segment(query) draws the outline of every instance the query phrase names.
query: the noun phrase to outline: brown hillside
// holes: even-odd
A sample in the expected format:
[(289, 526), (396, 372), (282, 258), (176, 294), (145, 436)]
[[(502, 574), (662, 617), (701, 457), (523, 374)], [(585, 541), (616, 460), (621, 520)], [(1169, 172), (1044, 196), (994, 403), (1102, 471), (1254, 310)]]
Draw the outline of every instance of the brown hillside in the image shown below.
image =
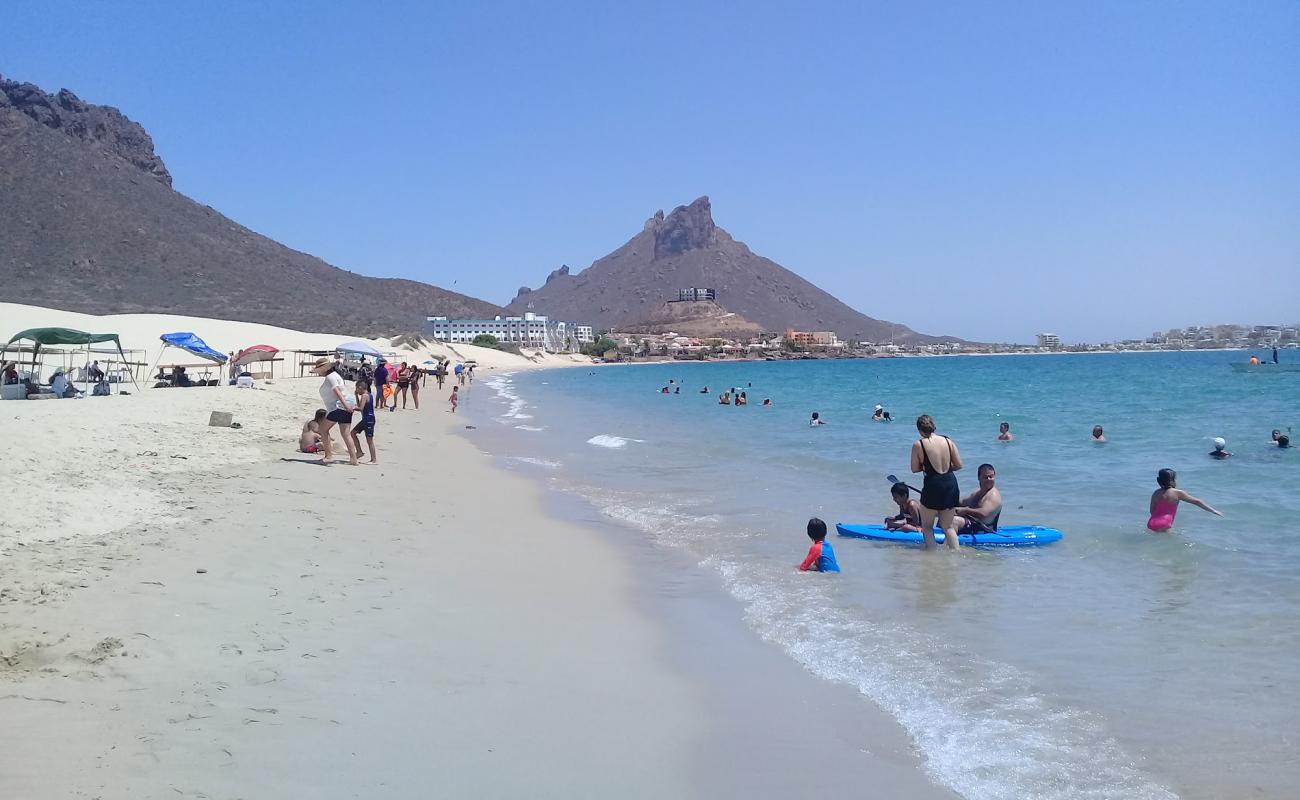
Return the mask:
[(531, 310), (560, 318), (588, 321), (600, 328), (621, 328), (643, 322), (663, 301), (675, 299), (679, 288), (698, 287), (716, 289), (718, 304), (769, 331), (781, 332), (786, 329), (835, 331), (841, 338), (871, 341), (930, 342), (952, 337), (934, 337), (916, 333), (905, 326), (877, 320), (860, 313), (784, 267), (755, 253), (714, 223), (708, 198), (703, 196), (687, 206), (680, 206), (666, 216), (660, 211), (646, 222), (642, 231), (617, 250), (577, 274), (570, 274), (567, 267), (552, 272), (541, 289), (522, 289), (507, 308), (515, 313)]
[(377, 335), (419, 330), (428, 314), (481, 317), (501, 313), (498, 306), (423, 283), (359, 276), (267, 238), (172, 190), (171, 177), (144, 129), (114, 109), (85, 103), (67, 91), (48, 96), (37, 87), (0, 79), (0, 300), (92, 313), (162, 312), (269, 323), (293, 328)]

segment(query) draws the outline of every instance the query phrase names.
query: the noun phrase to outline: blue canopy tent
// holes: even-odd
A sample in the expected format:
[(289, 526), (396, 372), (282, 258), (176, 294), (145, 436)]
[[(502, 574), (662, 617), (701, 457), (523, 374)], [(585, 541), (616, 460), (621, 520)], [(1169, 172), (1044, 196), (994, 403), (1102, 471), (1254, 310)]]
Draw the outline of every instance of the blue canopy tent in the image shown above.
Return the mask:
[(192, 332), (163, 333), (160, 338), (166, 345), (183, 349), (199, 357), (217, 364), (223, 364), (228, 360), (228, 356), (208, 346), (202, 339)]
[[(163, 333), (159, 339), (165, 344), (160, 352), (155, 367), (161, 360), (168, 347), (176, 347), (217, 365), (225, 364), (228, 359), (227, 355), (216, 350), (205, 343), (202, 339), (192, 332)], [(177, 373), (183, 375), (183, 366), (177, 366)], [(204, 381), (200, 380), (199, 385), (203, 385)], [(187, 382), (179, 385), (189, 385)]]
[(335, 348), (336, 352), (343, 353), (355, 354), (363, 356), (370, 356), (376, 359), (384, 357), (384, 353), (369, 343), (359, 340), (354, 340), (340, 344)]

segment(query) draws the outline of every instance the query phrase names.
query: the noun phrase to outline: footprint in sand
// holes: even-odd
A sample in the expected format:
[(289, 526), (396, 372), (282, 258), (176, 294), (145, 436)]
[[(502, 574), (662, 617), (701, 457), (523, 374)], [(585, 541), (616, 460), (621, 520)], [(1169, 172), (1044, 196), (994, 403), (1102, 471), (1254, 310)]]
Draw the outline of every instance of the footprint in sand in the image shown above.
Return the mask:
[(245, 669), (245, 679), (248, 684), (254, 686), (264, 685), (280, 681), (281, 675), (279, 670), (265, 662), (258, 661), (251, 664)]
[(259, 631), (254, 630), (254, 635), (258, 645), (258, 652), (267, 652), (280, 651), (286, 649), (288, 641), (285, 637), (275, 633)]
[(226, 643), (219, 646), (219, 654), (223, 656), (237, 656), (242, 655), (242, 649), (237, 644), (231, 643)]

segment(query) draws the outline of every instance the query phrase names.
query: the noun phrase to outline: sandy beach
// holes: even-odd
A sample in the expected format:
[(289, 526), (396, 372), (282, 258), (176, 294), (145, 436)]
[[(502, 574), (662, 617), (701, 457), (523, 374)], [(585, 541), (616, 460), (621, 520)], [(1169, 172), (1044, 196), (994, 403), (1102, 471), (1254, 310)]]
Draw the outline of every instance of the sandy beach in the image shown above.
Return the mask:
[[(293, 449), (299, 427), (318, 403), (316, 379), (278, 381), (258, 389), (147, 390), (140, 395), (0, 405), (0, 430), (8, 446), (0, 477), (17, 491), (0, 514), (0, 696), (7, 724), (0, 730), (0, 796), (19, 798), (454, 797), (777, 797), (868, 787), (885, 796), (951, 797), (928, 780), (900, 728), (882, 713), (863, 713), (857, 693), (816, 680), (744, 628), (729, 600), (695, 573), (664, 581), (670, 565), (642, 568), (637, 553), (592, 529), (551, 517), (542, 488), (500, 469), (472, 443), (475, 407), (489, 392), (470, 387), (461, 414), (449, 415), (442, 393), (424, 392), (425, 409), (379, 416), (380, 466), (319, 466)], [(241, 429), (207, 427), (210, 410), (230, 410)]]

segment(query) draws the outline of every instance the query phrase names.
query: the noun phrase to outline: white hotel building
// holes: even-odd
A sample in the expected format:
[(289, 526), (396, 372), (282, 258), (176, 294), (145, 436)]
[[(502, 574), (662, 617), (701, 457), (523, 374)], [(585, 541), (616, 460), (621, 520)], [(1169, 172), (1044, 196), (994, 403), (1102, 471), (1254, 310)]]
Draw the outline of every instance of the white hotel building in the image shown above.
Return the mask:
[(497, 316), (492, 319), (452, 319), (442, 316), (427, 316), (424, 332), (437, 340), (455, 343), (471, 343), (475, 337), (486, 334), (494, 337), (500, 342), (517, 344), (523, 347), (553, 351), (565, 349), (571, 339), (578, 344), (594, 341), (594, 332), (592, 326), (550, 321), (547, 316), (527, 312), (522, 316), (501, 317)]

